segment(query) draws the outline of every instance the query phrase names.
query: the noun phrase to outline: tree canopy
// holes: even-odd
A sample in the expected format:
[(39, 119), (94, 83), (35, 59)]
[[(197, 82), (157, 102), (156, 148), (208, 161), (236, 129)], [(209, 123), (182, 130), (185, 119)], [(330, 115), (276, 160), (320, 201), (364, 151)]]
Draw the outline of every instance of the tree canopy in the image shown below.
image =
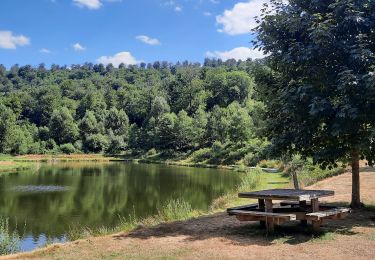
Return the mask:
[(278, 0), (271, 0), (270, 4), (264, 8), (262, 15), (258, 20), (259, 26), (255, 29), (258, 33), (254, 44), (268, 55), (265, 66), (257, 66), (255, 76), (259, 93), (267, 108), (267, 133), (276, 152), (299, 153), (305, 156), (312, 156), (315, 162), (325, 166), (334, 165), (337, 161), (351, 162), (353, 171), (353, 190), (352, 205), (357, 208), (360, 204), (358, 160), (365, 157), (370, 164), (374, 164), (374, 133), (375, 117), (373, 112), (375, 105), (375, 43), (374, 39), (375, 17), (375, 2), (370, 0), (292, 0), (285, 2)]
[(254, 64), (253, 60), (241, 61), (229, 60), (225, 62), (207, 59), (204, 65), (186, 62), (173, 64), (166, 62), (115, 67), (88, 63), (81, 65), (62, 66), (54, 65), (49, 69), (42, 64), (38, 67), (13, 65), (9, 70), (0, 65), (0, 153), (24, 154), (29, 153), (83, 152), (108, 153), (117, 154), (129, 150), (142, 153), (153, 149), (168, 153), (190, 153), (200, 149), (215, 145), (226, 150), (214, 157), (225, 159), (230, 152), (240, 148), (243, 149), (230, 161), (240, 160), (252, 147), (260, 120), (254, 112), (256, 102), (253, 96), (254, 85), (252, 71)]

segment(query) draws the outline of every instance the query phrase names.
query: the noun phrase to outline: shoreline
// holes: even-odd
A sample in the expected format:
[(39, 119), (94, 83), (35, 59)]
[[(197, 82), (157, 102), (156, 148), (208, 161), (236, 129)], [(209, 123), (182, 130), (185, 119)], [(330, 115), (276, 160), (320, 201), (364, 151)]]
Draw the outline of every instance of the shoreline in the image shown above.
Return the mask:
[[(47, 162), (116, 162), (142, 163), (147, 164), (157, 164), (177, 166), (196, 168), (207, 168), (214, 169), (231, 170), (241, 172), (245, 172), (245, 171), (254, 169), (257, 167), (249, 167), (241, 165), (221, 165), (217, 164), (195, 163), (186, 162), (182, 160), (176, 161), (170, 159), (160, 160), (156, 160), (144, 158), (123, 158), (119, 156), (111, 155), (113, 156), (108, 156), (100, 154), (58, 154), (54, 155), (46, 154), (33, 154), (31, 155), (22, 155), (18, 156), (6, 155), (0, 155), (0, 173), (8, 173), (20, 170), (26, 170), (34, 167), (34, 163)], [(281, 173), (277, 168), (261, 168), (264, 172), (271, 173)]]

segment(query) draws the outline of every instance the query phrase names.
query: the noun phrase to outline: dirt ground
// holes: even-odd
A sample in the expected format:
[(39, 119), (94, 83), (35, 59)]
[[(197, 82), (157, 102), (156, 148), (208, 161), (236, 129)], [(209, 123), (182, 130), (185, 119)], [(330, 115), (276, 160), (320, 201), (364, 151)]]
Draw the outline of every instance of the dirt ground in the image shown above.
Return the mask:
[[(241, 223), (234, 218), (221, 213), (185, 221), (162, 224), (153, 228), (141, 228), (132, 232), (82, 240), (62, 245), (58, 244), (30, 253), (7, 256), (8, 259), (144, 259), (287, 259), (374, 259), (375, 255), (375, 206), (353, 212), (347, 219), (339, 221), (328, 221), (324, 223), (322, 233), (314, 235), (309, 227), (303, 227), (295, 223), (288, 223), (277, 228), (275, 235), (268, 236), (261, 230), (257, 224)], [(319, 182), (309, 189), (331, 189), (336, 191), (336, 196), (325, 200), (341, 204), (349, 204), (351, 191), (351, 175), (347, 173)], [(363, 202), (368, 205), (375, 205), (375, 169), (363, 168), (361, 174), (361, 192)]]

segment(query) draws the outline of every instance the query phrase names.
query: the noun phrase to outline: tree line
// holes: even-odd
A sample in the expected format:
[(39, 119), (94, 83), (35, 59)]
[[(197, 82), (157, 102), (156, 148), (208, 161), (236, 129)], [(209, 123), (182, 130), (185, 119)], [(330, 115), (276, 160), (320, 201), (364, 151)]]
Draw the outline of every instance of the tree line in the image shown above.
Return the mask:
[(0, 66), (0, 153), (21, 154), (36, 153), (40, 154), (61, 152), (68, 153), (80, 152), (117, 154), (130, 150), (134, 152), (161, 151), (167, 154), (178, 153), (191, 153), (203, 148), (220, 147), (228, 153), (243, 147), (242, 152), (234, 157), (238, 159), (255, 149), (254, 154), (259, 154), (259, 141), (257, 134), (262, 127), (261, 115), (263, 110), (263, 104), (254, 98), (254, 84), (252, 72), (256, 62), (249, 60), (245, 61), (206, 59), (204, 64), (185, 62), (175, 64), (164, 62), (126, 66), (122, 63), (118, 68), (108, 65), (86, 63), (82, 65), (63, 66), (53, 65), (48, 70), (43, 63), (37, 67), (13, 65), (8, 71), (4, 66)]

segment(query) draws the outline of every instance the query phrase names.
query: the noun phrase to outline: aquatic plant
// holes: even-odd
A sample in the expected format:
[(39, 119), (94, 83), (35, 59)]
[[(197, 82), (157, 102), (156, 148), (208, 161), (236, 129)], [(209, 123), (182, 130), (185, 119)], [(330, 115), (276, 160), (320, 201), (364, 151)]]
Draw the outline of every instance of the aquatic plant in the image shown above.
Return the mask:
[(20, 247), (21, 239), (19, 235), (16, 230), (12, 232), (10, 232), (9, 227), (9, 221), (6, 217), (6, 219), (0, 218), (0, 255), (15, 253), (20, 251)]

